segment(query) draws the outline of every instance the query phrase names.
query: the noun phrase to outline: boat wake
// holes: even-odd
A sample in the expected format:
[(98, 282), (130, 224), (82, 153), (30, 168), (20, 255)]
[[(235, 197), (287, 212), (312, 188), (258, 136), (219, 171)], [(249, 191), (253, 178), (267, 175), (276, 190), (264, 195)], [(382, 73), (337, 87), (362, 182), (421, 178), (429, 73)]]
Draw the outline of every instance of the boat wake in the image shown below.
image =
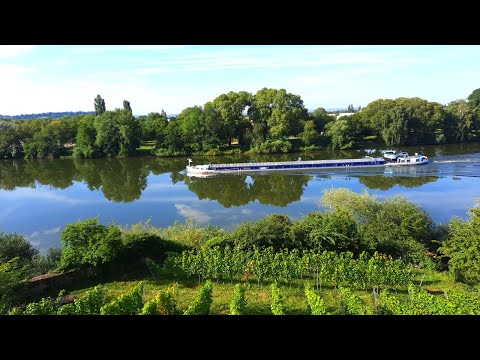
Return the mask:
[(480, 161), (480, 159), (462, 159), (460, 160), (434, 160), (433, 163), (440, 163), (438, 164), (447, 163), (479, 163)]

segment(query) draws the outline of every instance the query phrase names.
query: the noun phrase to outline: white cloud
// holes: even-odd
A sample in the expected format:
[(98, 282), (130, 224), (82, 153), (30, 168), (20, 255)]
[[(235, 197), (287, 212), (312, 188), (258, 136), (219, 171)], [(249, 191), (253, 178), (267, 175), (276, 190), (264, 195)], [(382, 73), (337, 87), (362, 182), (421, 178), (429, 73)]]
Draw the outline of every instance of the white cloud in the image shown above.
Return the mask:
[[(149, 197), (147, 198), (143, 197), (136, 201), (138, 203), (144, 202), (147, 203), (161, 203), (182, 202), (193, 202), (198, 200), (199, 199), (192, 194), (192, 196), (167, 197)], [(149, 188), (147, 187), (146, 191)]]
[(33, 45), (0, 45), (0, 58), (14, 57), (22, 55), (30, 51), (36, 47)]
[(206, 224), (213, 218), (210, 216), (206, 213), (198, 209), (196, 209), (190, 206), (182, 204), (176, 204), (174, 205), (180, 215), (185, 217), (186, 218), (192, 218), (199, 224)]
[[(93, 99), (97, 93), (105, 99), (108, 111), (121, 106), (124, 98), (131, 102), (135, 114), (144, 114), (164, 108), (168, 113), (178, 113), (187, 106), (200, 105), (225, 92), (242, 90), (254, 92), (263, 87), (282, 88), (301, 96), (307, 107), (337, 107), (346, 102), (364, 106), (378, 97), (420, 96), (432, 101), (447, 102), (468, 91), (463, 89), (474, 88), (480, 74), (471, 64), (479, 52), (477, 47), (460, 47), (452, 51), (447, 47), (375, 46), (229, 46), (177, 45), (126, 45), (98, 46), (56, 46), (51, 60), (45, 57), (24, 57), (25, 63), (0, 64), (0, 98), (4, 99), (0, 113), (8, 115), (53, 111), (87, 111), (93, 109)], [(0, 47), (0, 58), (24, 53), (33, 47)], [(431, 77), (435, 70), (443, 74), (444, 83), (433, 83)], [(42, 54), (48, 55), (49, 46), (41, 47)], [(416, 80), (416, 87), (411, 87), (412, 79)], [(456, 89), (455, 96), (451, 96), (451, 89)], [(440, 71), (447, 65), (449, 71)], [(427, 63), (435, 66), (427, 68)], [(436, 98), (430, 94), (437, 92)], [(397, 84), (393, 89), (391, 83)]]
[(61, 228), (60, 227), (57, 227), (49, 229), (43, 231), (43, 234), (47, 235), (50, 234), (54, 234), (59, 233)]
[(3, 76), (10, 76), (18, 74), (24, 74), (31, 71), (31, 68), (15, 64), (10, 64), (2, 63), (4, 64), (0, 64), (0, 78)]
[(61, 227), (57, 227), (53, 228), (44, 230), (37, 230), (26, 236), (26, 237), (32, 244), (33, 245), (38, 247), (42, 241), (40, 240), (36, 240), (36, 238), (41, 238), (42, 236), (49, 235), (54, 235), (60, 232)]
[(125, 50), (136, 51), (162, 51), (178, 49), (187, 47), (190, 45), (110, 45), (106, 46), (96, 45), (87, 46), (75, 47), (70, 50), (74, 54), (87, 54), (102, 53), (114, 51), (121, 51)]
[(128, 45), (127, 47), (128, 49), (137, 50), (160, 51), (176, 49), (182, 48), (189, 47), (189, 45)]
[(60, 195), (56, 193), (41, 189), (20, 188), (13, 192), (6, 192), (0, 195), (0, 199), (5, 198), (8, 200), (13, 200), (17, 201), (26, 199), (27, 200), (47, 200), (74, 205), (78, 204), (97, 203), (102, 201), (94, 200), (75, 199), (64, 195)]
[(2, 207), (0, 211), (0, 219), (5, 219), (7, 218), (19, 208), (24, 204), (16, 201), (12, 206), (6, 207)]
[(153, 184), (148, 184), (147, 188), (145, 189), (143, 193), (150, 192), (157, 190), (170, 189), (175, 188), (176, 185), (171, 183), (155, 183)]
[(304, 86), (317, 85), (323, 85), (331, 83), (332, 83), (336, 80), (332, 77), (327, 75), (321, 75), (317, 76), (304, 76), (294, 77), (289, 81), (294, 85), (300, 85)]

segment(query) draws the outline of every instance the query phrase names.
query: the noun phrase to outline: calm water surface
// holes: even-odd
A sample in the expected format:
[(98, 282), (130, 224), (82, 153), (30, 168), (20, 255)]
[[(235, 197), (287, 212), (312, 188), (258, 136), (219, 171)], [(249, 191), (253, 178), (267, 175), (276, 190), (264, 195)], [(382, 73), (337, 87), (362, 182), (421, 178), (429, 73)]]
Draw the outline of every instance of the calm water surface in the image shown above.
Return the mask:
[[(366, 190), (380, 198), (400, 194), (427, 210), (436, 222), (448, 222), (452, 216), (467, 217), (467, 208), (474, 206), (474, 198), (480, 198), (480, 143), (458, 145), (407, 147), (402, 149), (411, 153), (420, 152), (430, 157), (430, 164), (416, 167), (394, 168), (334, 169), (247, 175), (221, 175), (207, 178), (189, 177), (185, 174), (186, 158), (144, 158), (77, 160), (0, 160), (0, 231), (23, 233), (37, 247), (43, 251), (52, 246), (60, 246), (59, 235), (64, 226), (77, 220), (98, 216), (102, 224), (114, 223), (128, 225), (148, 220), (154, 225), (164, 227), (171, 225), (176, 220), (182, 221), (192, 217), (200, 226), (208, 223), (230, 229), (247, 220), (255, 220), (271, 213), (286, 213), (294, 220), (318, 209), (323, 190), (332, 187), (346, 187), (358, 193)], [(194, 164), (248, 161), (278, 161), (295, 160), (300, 156), (304, 159), (358, 158), (368, 155), (381, 155), (377, 149), (349, 151), (321, 151), (307, 155), (303, 154), (194, 158)]]

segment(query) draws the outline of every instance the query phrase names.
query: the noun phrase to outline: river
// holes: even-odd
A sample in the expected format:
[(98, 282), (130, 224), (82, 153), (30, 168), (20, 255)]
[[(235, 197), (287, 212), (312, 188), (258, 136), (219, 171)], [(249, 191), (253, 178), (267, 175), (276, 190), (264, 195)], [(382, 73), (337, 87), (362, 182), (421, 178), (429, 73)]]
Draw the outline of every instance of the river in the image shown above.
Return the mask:
[[(480, 198), (480, 142), (455, 145), (404, 147), (409, 153), (419, 152), (430, 157), (430, 164), (415, 167), (311, 170), (307, 171), (244, 175), (222, 175), (205, 178), (189, 177), (185, 175), (186, 158), (166, 158), (144, 157), (117, 159), (74, 160), (70, 159), (40, 160), (0, 160), (0, 231), (8, 233), (15, 232), (23, 234), (42, 252), (53, 246), (60, 246), (60, 233), (65, 225), (81, 219), (97, 217), (102, 224), (114, 223), (124, 225), (147, 221), (156, 226), (165, 227), (192, 217), (198, 225), (212, 224), (231, 230), (242, 222), (255, 220), (272, 213), (287, 213), (293, 221), (310, 212), (318, 210), (323, 190), (332, 187), (345, 187), (357, 192), (367, 191), (380, 199), (396, 195), (403, 195), (429, 212), (434, 221), (445, 224), (453, 216), (467, 218), (467, 208), (475, 206), (474, 198)], [(367, 155), (380, 156), (379, 148), (347, 151), (334, 151), (326, 150), (308, 154), (260, 155), (253, 156), (193, 157), (194, 164), (254, 161), (281, 161), (303, 159), (359, 158)]]

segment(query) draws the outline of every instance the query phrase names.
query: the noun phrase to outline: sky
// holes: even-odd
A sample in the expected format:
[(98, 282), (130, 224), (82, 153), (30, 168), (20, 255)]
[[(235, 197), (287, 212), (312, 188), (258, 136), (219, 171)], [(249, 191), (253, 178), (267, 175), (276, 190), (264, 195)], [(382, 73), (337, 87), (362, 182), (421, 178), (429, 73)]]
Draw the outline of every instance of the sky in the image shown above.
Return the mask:
[(185, 108), (197, 105), (201, 106), (222, 94), (231, 91), (246, 91), (254, 93), (264, 87), (281, 89), (301, 96), (307, 109), (326, 108), (346, 108), (350, 104), (364, 107), (374, 100), (382, 98), (415, 97), (446, 104), (454, 100), (467, 98), (472, 91), (480, 87), (480, 45), (411, 45), (331, 45), (325, 46), (301, 45), (148, 45), (124, 45), (120, 46), (90, 45), (0, 45), (0, 114), (9, 115), (69, 111), (94, 111), (94, 98), (100, 93), (109, 111), (122, 107), (123, 100), (128, 100), (135, 115), (144, 115), (164, 109), (167, 114), (178, 114)]

